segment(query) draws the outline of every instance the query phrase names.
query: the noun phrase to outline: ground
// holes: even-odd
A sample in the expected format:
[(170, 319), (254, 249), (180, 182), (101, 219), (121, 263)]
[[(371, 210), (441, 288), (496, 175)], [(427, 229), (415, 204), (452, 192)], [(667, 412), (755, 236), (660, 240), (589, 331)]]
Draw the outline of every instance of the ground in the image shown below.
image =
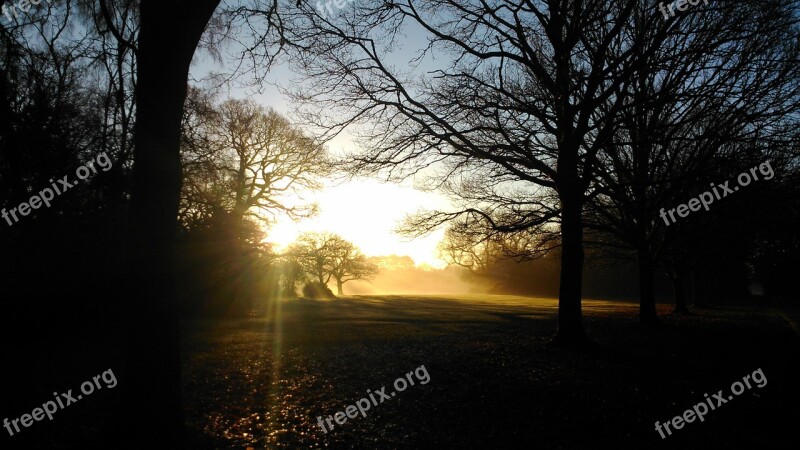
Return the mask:
[[(794, 448), (794, 429), (800, 417), (800, 338), (789, 324), (794, 313), (752, 308), (697, 308), (692, 316), (671, 316), (666, 305), (658, 307), (664, 325), (653, 328), (639, 326), (635, 304), (588, 300), (583, 303), (587, 332), (600, 347), (584, 353), (550, 347), (556, 324), (556, 300), (502, 296), (446, 297), (354, 296), (328, 301), (301, 300), (274, 304), (268, 316), (235, 321), (193, 321), (185, 324), (184, 372), (187, 418), (191, 432), (198, 437), (196, 448), (245, 449), (283, 448), (386, 449), (495, 449), (531, 448), (550, 449), (621, 448)], [(317, 425), (317, 416), (328, 417), (386, 385), (386, 394), (394, 390), (393, 381), (424, 365), (431, 381), (415, 385), (326, 433)], [(768, 383), (761, 389), (754, 384), (738, 396), (662, 439), (654, 424), (666, 422), (721, 390), (728, 396), (731, 384), (760, 369)]]

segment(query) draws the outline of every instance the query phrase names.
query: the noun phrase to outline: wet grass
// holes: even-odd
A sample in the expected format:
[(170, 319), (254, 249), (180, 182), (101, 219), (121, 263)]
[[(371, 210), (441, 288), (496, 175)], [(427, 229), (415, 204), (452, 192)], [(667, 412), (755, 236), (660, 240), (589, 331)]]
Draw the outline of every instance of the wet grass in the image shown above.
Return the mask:
[[(505, 296), (437, 297), (365, 296), (323, 301), (302, 300), (275, 304), (265, 317), (220, 322), (196, 321), (185, 324), (184, 374), (187, 418), (199, 448), (239, 449), (252, 448), (416, 449), (421, 448), (680, 448), (789, 448), (798, 418), (800, 347), (798, 337), (782, 315), (772, 311), (740, 308), (696, 310), (692, 316), (670, 316), (666, 306), (660, 308), (663, 324), (652, 329), (638, 325), (636, 305), (605, 301), (584, 301), (586, 331), (600, 346), (591, 352), (566, 351), (548, 345), (556, 327), (555, 300)], [(654, 429), (655, 421), (665, 422), (722, 388), (727, 393), (732, 383), (761, 368), (768, 381), (766, 387), (750, 389), (707, 415), (704, 422), (692, 422), (663, 440)], [(430, 383), (412, 386), (326, 434), (317, 426), (317, 416), (331, 416), (383, 386), (393, 392), (393, 381), (423, 364), (430, 375)]]

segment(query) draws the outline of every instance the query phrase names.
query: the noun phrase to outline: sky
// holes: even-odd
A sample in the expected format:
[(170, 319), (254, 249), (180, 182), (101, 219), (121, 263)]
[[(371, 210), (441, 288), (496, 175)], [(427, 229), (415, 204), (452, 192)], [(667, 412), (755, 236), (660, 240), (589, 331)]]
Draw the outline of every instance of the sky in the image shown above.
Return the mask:
[(439, 196), (417, 190), (412, 187), (383, 183), (376, 180), (362, 179), (327, 187), (309, 198), (318, 202), (321, 211), (317, 217), (295, 223), (288, 219), (279, 220), (272, 228), (269, 240), (282, 246), (292, 242), (300, 232), (311, 231), (328, 231), (336, 233), (359, 246), (366, 255), (375, 256), (392, 254), (409, 256), (418, 264), (426, 264), (436, 267), (443, 267), (445, 263), (438, 258), (436, 248), (443, 235), (443, 229), (430, 235), (412, 240), (396, 235), (393, 231), (404, 217), (422, 208), (433, 209), (444, 208), (448, 206)]
[[(438, 268), (447, 265), (438, 256), (437, 246), (445, 231), (440, 229), (430, 235), (411, 240), (394, 232), (404, 217), (423, 209), (449, 209), (450, 205), (445, 197), (436, 193), (420, 191), (411, 185), (388, 184), (377, 180), (360, 179), (352, 181), (329, 183), (321, 191), (309, 194), (302, 200), (317, 202), (320, 211), (316, 217), (295, 222), (285, 217), (279, 217), (277, 221), (268, 231), (267, 240), (278, 245), (278, 250), (292, 242), (303, 231), (327, 231), (336, 233), (355, 244), (368, 256), (395, 255), (408, 255), (418, 264), (425, 264)], [(228, 96), (236, 98), (249, 98), (290, 118), (294, 107), (277, 86), (289, 82), (293, 75), (287, 66), (276, 66), (269, 72), (269, 83), (256, 88), (232, 87)], [(343, 133), (328, 144), (329, 151), (337, 155), (353, 150), (356, 145), (351, 137)], [(216, 65), (207, 58), (198, 57), (192, 70), (192, 79), (203, 79), (203, 74), (220, 70), (220, 66)]]

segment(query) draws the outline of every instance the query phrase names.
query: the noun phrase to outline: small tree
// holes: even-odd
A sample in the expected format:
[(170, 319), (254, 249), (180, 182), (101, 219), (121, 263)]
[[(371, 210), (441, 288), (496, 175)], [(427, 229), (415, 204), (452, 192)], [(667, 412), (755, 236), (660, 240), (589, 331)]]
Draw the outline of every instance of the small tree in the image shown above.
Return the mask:
[(304, 281), (306, 276), (303, 270), (301, 263), (290, 255), (283, 255), (275, 267), (279, 274), (279, 279), (280, 295), (287, 298), (297, 298), (297, 286)]
[(343, 290), (343, 284), (349, 281), (362, 279), (367, 280), (372, 278), (378, 273), (378, 267), (368, 261), (366, 257), (355, 245), (350, 242), (345, 240), (338, 236), (333, 236), (331, 244), (331, 267), (330, 272), (337, 285), (337, 295), (344, 295)]
[(357, 279), (368, 279), (374, 276), (378, 270), (377, 266), (367, 261), (367, 259), (354, 244), (335, 234), (329, 233), (304, 233), (291, 245), (287, 254), (298, 261), (306, 274), (321, 285), (326, 285), (332, 278), (336, 281), (338, 295), (343, 295), (343, 283)]
[(327, 284), (331, 277), (330, 270), (330, 256), (328, 250), (328, 246), (329, 234), (317, 233), (303, 233), (298, 238), (288, 249), (286, 256), (298, 262), (303, 272), (311, 278), (321, 284)]

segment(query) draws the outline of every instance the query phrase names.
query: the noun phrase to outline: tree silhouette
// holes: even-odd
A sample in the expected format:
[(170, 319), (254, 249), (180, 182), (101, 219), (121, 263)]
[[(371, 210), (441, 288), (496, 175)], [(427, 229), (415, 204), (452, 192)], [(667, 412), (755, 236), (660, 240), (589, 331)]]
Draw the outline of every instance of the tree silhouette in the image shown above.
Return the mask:
[[(630, 50), (624, 28), (638, 2), (573, 1), (525, 2), (502, 1), (495, 4), (464, 0), (400, 1), (363, 1), (335, 20), (322, 19), (309, 5), (290, 31), (309, 53), (298, 55), (298, 68), (306, 71), (318, 90), (299, 92), (297, 98), (315, 103), (308, 113), (308, 121), (329, 127), (333, 134), (352, 124), (370, 124), (360, 130), (366, 151), (354, 155), (353, 171), (357, 173), (381, 173), (392, 179), (402, 179), (436, 167), (426, 186), (432, 189), (443, 187), (460, 202), (458, 211), (432, 213), (427, 218), (428, 229), (465, 215), (486, 222), (494, 231), (515, 232), (559, 221), (562, 247), (557, 343), (582, 345), (587, 341), (582, 323), (581, 293), (583, 258), (583, 213), (598, 162), (598, 156), (614, 134), (618, 114), (626, 106), (617, 94), (633, 80), (636, 54)], [(425, 33), (430, 43), (418, 60), (426, 59), (427, 51), (443, 51), (451, 62), (417, 79), (392, 68), (377, 41), (394, 42), (408, 24)], [(335, 92), (324, 86), (339, 86)]]
[(368, 280), (375, 276), (378, 272), (378, 267), (369, 262), (366, 257), (354, 244), (339, 237), (334, 237), (331, 246), (331, 261), (330, 272), (337, 285), (337, 295), (344, 295), (343, 288), (343, 284), (349, 281), (358, 280)]
[[(181, 391), (179, 333), (176, 302), (174, 252), (181, 184), (180, 144), (182, 119), (190, 65), (196, 49), (219, 0), (197, 0), (188, 8), (185, 2), (174, 0), (159, 1), (143, 0), (140, 6), (140, 25), (137, 46), (136, 122), (134, 132), (134, 150), (133, 183), (131, 193), (131, 235), (128, 248), (129, 260), (128, 265), (129, 283), (126, 290), (130, 303), (138, 306), (128, 316), (127, 333), (128, 383), (122, 384), (122, 413), (117, 422), (120, 446), (137, 449), (152, 446), (152, 436), (158, 436), (163, 447), (182, 448), (185, 430), (181, 409)], [(152, 427), (148, 433), (127, 429), (143, 417), (152, 418)]]
[(369, 261), (354, 244), (333, 233), (311, 233), (302, 233), (286, 252), (297, 261), (306, 273), (320, 285), (326, 285), (332, 278), (337, 282), (337, 295), (343, 295), (343, 284), (349, 281), (370, 278), (377, 274), (378, 268)]
[[(636, 17), (629, 25), (633, 51), (639, 53), (637, 75), (625, 91), (618, 94), (629, 107), (622, 111), (613, 141), (603, 153), (598, 168), (598, 194), (587, 207), (587, 223), (591, 229), (606, 234), (601, 240), (593, 236), (594, 243), (629, 248), (639, 267), (640, 317), (643, 322), (654, 322), (656, 318), (654, 278), (659, 265), (664, 266), (678, 293), (684, 283), (689, 253), (709, 237), (710, 225), (694, 218), (667, 225), (658, 214), (662, 208), (669, 209), (706, 190), (710, 181), (721, 181), (767, 159), (778, 143), (788, 139), (782, 126), (775, 126), (797, 110), (797, 49), (782, 44), (791, 33), (793, 18), (781, 13), (788, 4), (774, 3), (737, 2), (725, 4), (703, 13), (682, 15), (665, 22), (644, 6), (637, 8)], [(681, 303), (684, 297), (679, 292), (675, 299)]]
[(241, 223), (246, 217), (259, 221), (282, 214), (295, 219), (309, 217), (316, 212), (316, 205), (297, 202), (306, 191), (322, 188), (321, 180), (331, 173), (332, 168), (324, 148), (275, 111), (263, 107), (250, 100), (230, 99), (216, 105), (197, 89), (193, 89), (188, 102), (183, 134), (184, 188), (181, 216), (194, 218), (207, 217), (213, 209), (226, 211), (233, 223)]

